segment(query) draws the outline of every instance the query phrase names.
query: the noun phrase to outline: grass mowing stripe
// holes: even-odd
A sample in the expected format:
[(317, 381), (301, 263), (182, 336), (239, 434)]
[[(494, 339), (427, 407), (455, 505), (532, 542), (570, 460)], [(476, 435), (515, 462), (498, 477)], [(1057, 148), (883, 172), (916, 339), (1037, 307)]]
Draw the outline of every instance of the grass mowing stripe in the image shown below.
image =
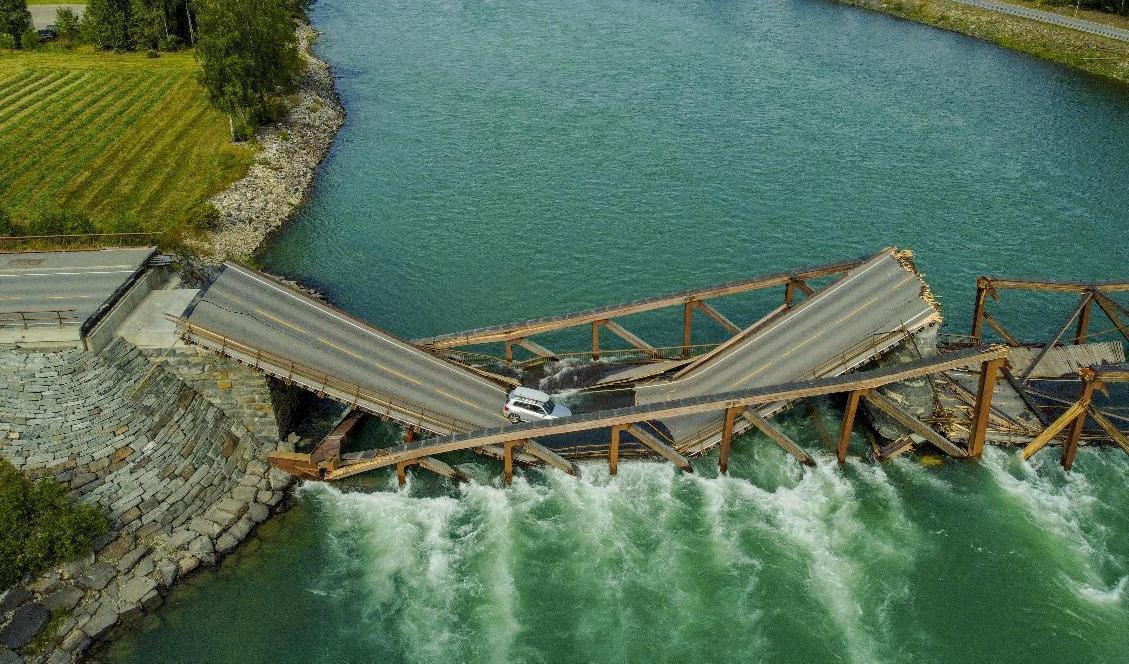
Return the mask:
[(49, 88), (41, 89), (41, 94), (25, 96), (18, 103), (5, 106), (0, 111), (0, 124), (17, 115), (26, 111), (31, 107), (43, 103), (44, 99), (48, 99), (66, 90), (82, 77), (79, 71), (72, 71), (58, 80)]
[(150, 93), (141, 98), (99, 134), (99, 141), (87, 143), (84, 149), (65, 163), (66, 169), (55, 172), (51, 180), (42, 182), (27, 195), (34, 197), (45, 189), (50, 192), (69, 191), (83, 187), (87, 181), (99, 174), (103, 164), (117, 159), (117, 152), (109, 148), (129, 131), (133, 130), (139, 120), (148, 114), (151, 110), (165, 95), (180, 76), (175, 77), (166, 75), (163, 82), (158, 86), (150, 89)]
[(61, 84), (65, 83), (65, 80), (77, 74), (75, 70), (60, 70), (38, 79), (30, 86), (17, 88), (0, 100), (0, 108), (6, 112), (11, 109), (18, 108), (26, 104), (29, 100), (33, 100)]
[(42, 70), (38, 69), (33, 71), (36, 77), (29, 86), (25, 84), (13, 86), (7, 90), (3, 96), (0, 96), (0, 106), (7, 104), (14, 98), (28, 94), (32, 94), (40, 88), (51, 83), (66, 74), (68, 70)]
[(256, 149), (254, 145), (231, 145), (224, 116), (207, 104), (205, 92), (193, 78), (201, 69), (190, 53), (169, 55), (153, 60), (138, 54), (110, 54), (83, 47), (73, 52), (19, 52), (0, 58), (0, 200), (20, 220), (36, 213), (29, 205), (52, 204), (62, 201), (87, 202), (96, 209), (86, 209), (100, 229), (193, 231), (184, 226), (187, 213), (198, 203), (247, 172)]
[(78, 90), (82, 89), (85, 83), (90, 77), (90, 73), (84, 72), (61, 87), (55, 88), (48, 94), (37, 97), (35, 101), (21, 109), (13, 115), (5, 117), (0, 112), (0, 135), (4, 134), (6, 129), (11, 125), (19, 122), (29, 114), (35, 112), (34, 122), (39, 121), (43, 116), (43, 111), (47, 108), (55, 107), (60, 101), (66, 101)]
[[(91, 109), (79, 109), (82, 113), (75, 121), (83, 131), (61, 133), (58, 140), (52, 146), (40, 146), (40, 150), (35, 153), (31, 160), (17, 164), (20, 168), (5, 173), (0, 179), (0, 193), (20, 183), (22, 177), (46, 173), (46, 169), (38, 168), (43, 162), (68, 157), (68, 152), (62, 148), (68, 147), (75, 143), (89, 140), (88, 133), (100, 131), (106, 123), (120, 116), (119, 111), (124, 110), (146, 91), (138, 86), (133, 86), (133, 91), (131, 95), (124, 97), (111, 94), (105, 98), (106, 104), (100, 103)], [(130, 76), (123, 79), (124, 84), (132, 82), (134, 77)], [(116, 112), (107, 119), (106, 114), (112, 111)]]
[[(81, 151), (59, 149), (45, 159), (37, 160), (35, 169), (24, 172), (30, 179), (25, 185), (18, 179), (13, 185), (13, 205), (32, 199), (48, 185), (48, 192), (57, 190), (61, 181), (72, 176), (74, 171), (86, 168), (89, 154), (100, 154), (117, 134), (110, 135), (110, 130), (136, 120), (136, 116), (144, 111), (152, 101), (161, 97), (172, 83), (172, 79), (167, 79), (160, 85), (147, 88), (136, 85), (133, 94), (119, 100), (113, 110), (123, 109), (109, 117), (103, 111), (98, 124), (86, 126), (87, 131), (81, 134), (75, 134), (69, 139), (64, 141), (61, 147), (68, 147), (78, 141), (86, 147)], [(60, 167), (68, 163), (71, 167), (65, 170)], [(99, 137), (97, 141), (90, 140), (91, 135)], [(134, 108), (138, 109), (132, 113), (128, 112)]]
[(165, 159), (170, 144), (179, 142), (184, 130), (203, 109), (198, 108), (195, 115), (190, 115), (183, 98), (188, 91), (182, 89), (173, 94), (167, 95), (162, 104), (151, 112), (155, 115), (176, 118), (173, 122), (152, 123), (146, 132), (137, 134), (130, 138), (131, 146), (121, 144), (115, 168), (106, 170), (101, 178), (102, 184), (98, 187), (89, 186), (83, 189), (79, 200), (84, 203), (96, 214), (100, 211), (112, 190), (118, 186), (135, 192), (134, 178), (127, 178), (127, 174), (138, 173), (151, 178), (155, 161)]
[[(168, 84), (163, 94), (156, 98), (147, 99), (130, 110), (130, 123), (116, 126), (112, 135), (107, 136), (113, 149), (103, 151), (95, 155), (75, 182), (88, 189), (107, 179), (113, 180), (114, 170), (125, 168), (138, 150), (146, 147), (151, 135), (158, 134), (167, 123), (169, 117), (178, 117), (179, 113), (175, 103), (184, 75), (177, 74), (168, 77)], [(141, 119), (145, 121), (137, 126)]]
[(140, 169), (132, 169), (148, 175), (149, 184), (143, 187), (139, 184), (135, 196), (138, 210), (161, 207), (160, 202), (152, 200), (160, 197), (162, 193), (168, 191), (174, 178), (179, 178), (186, 170), (187, 160), (195, 153), (193, 141), (187, 140), (189, 136), (198, 134), (200, 129), (199, 125), (212, 119), (209, 107), (203, 104), (198, 104), (196, 111), (188, 122), (178, 130), (170, 143), (175, 142), (174, 149), (168, 152), (175, 157), (171, 162), (164, 160), (163, 168), (157, 170), (156, 155), (151, 155), (146, 164)]
[(4, 79), (0, 79), (0, 100), (7, 96), (9, 92), (17, 87), (24, 85), (28, 78), (41, 74), (38, 70), (30, 68), (25, 68), (20, 73)]
[(104, 94), (113, 89), (125, 76), (119, 72), (114, 72), (109, 75), (98, 77), (81, 98), (60, 99), (49, 109), (43, 109), (41, 113), (51, 112), (64, 104), (70, 104), (66, 113), (55, 113), (53, 122), (39, 126), (31, 133), (21, 132), (16, 129), (5, 133), (6, 138), (0, 140), (0, 154), (8, 157), (9, 161), (13, 161), (29, 151), (42, 149), (44, 143), (39, 139), (49, 136), (72, 123), (77, 116), (91, 108), (89, 103), (94, 95), (103, 95), (102, 100), (93, 106), (111, 102), (115, 96)]

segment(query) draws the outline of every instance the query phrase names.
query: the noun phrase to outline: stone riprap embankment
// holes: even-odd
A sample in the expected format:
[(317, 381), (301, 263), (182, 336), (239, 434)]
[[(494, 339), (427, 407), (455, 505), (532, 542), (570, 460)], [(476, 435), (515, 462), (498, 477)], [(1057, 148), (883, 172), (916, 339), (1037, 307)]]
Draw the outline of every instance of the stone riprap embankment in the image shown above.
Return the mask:
[(95, 545), (97, 553), (7, 590), (0, 600), (0, 663), (12, 658), (45, 626), (51, 611), (65, 612), (65, 619), (53, 623), (45, 651), (27, 658), (31, 662), (71, 662), (117, 623), (158, 607), (173, 581), (229, 552), (279, 505), (292, 481), (287, 474), (270, 469), (262, 460), (273, 449), (293, 449), (293, 442), (279, 442), (280, 419), (286, 419), (294, 397), (256, 372), (228, 360), (189, 348), (150, 357), (120, 338), (99, 355), (73, 349), (58, 351), (0, 350), (0, 455), (30, 477), (51, 476), (69, 486), (80, 500), (99, 505), (111, 520), (110, 532)]
[(302, 203), (313, 181), (316, 169), (330, 148), (337, 133), (344, 121), (345, 113), (337, 94), (329, 65), (310, 53), (310, 45), (318, 33), (311, 27), (302, 23), (297, 29), (299, 47), (304, 63), (293, 106), (281, 123), (260, 129), (256, 137), (263, 148), (246, 175), (208, 201), (220, 212), (221, 226), (197, 247), (203, 260), (218, 263), (230, 258), (245, 259), (254, 254), (271, 234), (280, 229)]

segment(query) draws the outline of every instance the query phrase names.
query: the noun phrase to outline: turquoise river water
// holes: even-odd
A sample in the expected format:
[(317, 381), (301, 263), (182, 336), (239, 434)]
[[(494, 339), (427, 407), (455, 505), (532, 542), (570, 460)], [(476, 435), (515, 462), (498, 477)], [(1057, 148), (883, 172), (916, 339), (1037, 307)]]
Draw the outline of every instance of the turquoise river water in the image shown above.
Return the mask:
[[(347, 310), (407, 338), (565, 311), (749, 275), (868, 254), (890, 244), (911, 248), (945, 311), (949, 332), (966, 332), (976, 274), (1085, 279), (1125, 277), (1129, 158), (1129, 93), (1100, 81), (971, 39), (818, 0), (523, 0), (321, 0), (313, 9), (320, 53), (332, 63), (349, 116), (304, 211), (262, 258), (267, 269), (315, 284)], [(102, 658), (111, 662), (1129, 662), (1129, 459), (1119, 452), (1083, 450), (1072, 474), (1063, 474), (1052, 450), (1024, 464), (1010, 451), (989, 449), (982, 464), (924, 465), (912, 457), (881, 465), (853, 459), (840, 471), (822, 451), (818, 468), (802, 470), (766, 439), (750, 435), (738, 442), (729, 477), (716, 476), (716, 454), (697, 460), (697, 474), (683, 475), (664, 462), (628, 462), (613, 480), (601, 464), (586, 464), (582, 481), (553, 472), (526, 471), (502, 489), (497, 465), (465, 456), (459, 464), (476, 482), (457, 488), (417, 474), (403, 491), (387, 472), (339, 486), (303, 485), (294, 507), (223, 564), (179, 587), (162, 610), (115, 642)], [(1023, 337), (1044, 337), (1074, 306), (1073, 299), (1008, 297), (1005, 319)], [(633, 322), (633, 330), (658, 343), (678, 340), (680, 317), (674, 312)], [(720, 306), (738, 322), (751, 322), (781, 298), (778, 290)], [(805, 409), (780, 417), (781, 426), (810, 450), (822, 449)], [(838, 425), (834, 403), (819, 403), (818, 412), (830, 429)], [(393, 440), (395, 432), (374, 426), (368, 439)]]

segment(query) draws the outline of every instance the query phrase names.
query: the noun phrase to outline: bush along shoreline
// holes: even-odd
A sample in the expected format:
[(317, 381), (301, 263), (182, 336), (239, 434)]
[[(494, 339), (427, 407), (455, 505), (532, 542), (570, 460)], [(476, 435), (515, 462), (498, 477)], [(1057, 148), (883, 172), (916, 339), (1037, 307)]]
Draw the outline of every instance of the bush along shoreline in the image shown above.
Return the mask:
[(981, 39), (1010, 49), (1033, 55), (1041, 59), (1065, 65), (1095, 76), (1124, 85), (1129, 85), (1129, 44), (1063, 27), (1043, 23), (945, 0), (836, 0), (841, 3), (874, 11)]

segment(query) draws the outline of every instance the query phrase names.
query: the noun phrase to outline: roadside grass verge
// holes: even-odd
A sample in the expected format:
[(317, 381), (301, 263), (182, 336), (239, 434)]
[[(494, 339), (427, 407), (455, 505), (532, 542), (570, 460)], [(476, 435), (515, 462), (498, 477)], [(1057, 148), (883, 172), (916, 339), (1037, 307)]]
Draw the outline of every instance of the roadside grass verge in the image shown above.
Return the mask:
[(1129, 44), (1063, 27), (1048, 24), (944, 0), (838, 0), (842, 3), (889, 14), (901, 18), (968, 35), (1047, 60), (1070, 66), (1093, 75), (1129, 85)]
[(199, 67), (191, 53), (164, 54), (153, 60), (141, 54), (112, 54), (85, 48), (69, 52), (19, 52), (0, 55), (0, 203), (17, 223), (57, 209), (88, 215), (99, 232), (155, 232), (171, 243), (200, 232), (193, 225), (205, 200), (245, 174), (256, 152), (253, 144), (231, 145), (227, 117), (209, 105), (204, 90), (195, 80)]

